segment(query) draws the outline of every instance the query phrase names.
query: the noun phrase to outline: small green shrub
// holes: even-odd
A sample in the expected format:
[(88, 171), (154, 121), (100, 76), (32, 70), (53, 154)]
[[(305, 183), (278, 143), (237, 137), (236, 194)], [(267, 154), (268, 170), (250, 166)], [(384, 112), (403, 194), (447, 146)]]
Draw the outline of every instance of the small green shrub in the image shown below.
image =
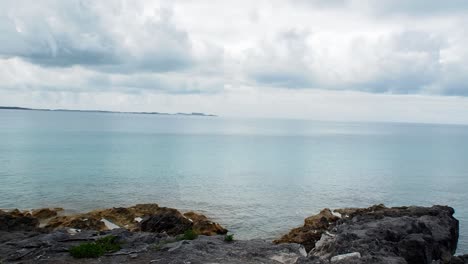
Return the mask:
[(178, 236), (178, 240), (193, 240), (197, 238), (198, 238), (198, 233), (192, 229), (189, 229), (185, 231), (184, 234), (179, 237)]
[(225, 234), (224, 241), (228, 242), (232, 242), (234, 239), (234, 234), (227, 234), (226, 236)]
[(69, 251), (72, 256), (76, 258), (96, 258), (101, 256), (105, 254), (105, 253), (117, 251), (121, 248), (119, 243), (115, 241), (118, 239), (114, 236), (108, 236), (99, 239), (94, 242), (90, 242), (81, 244), (77, 246), (72, 247)]
[(102, 256), (105, 252), (103, 248), (97, 244), (95, 243), (84, 243), (77, 246), (73, 247), (69, 250), (70, 254), (75, 258), (96, 258)]
[(120, 250), (121, 246), (120, 247), (120, 243), (117, 242), (117, 237), (113, 236), (109, 236), (98, 239), (96, 242), (96, 244), (100, 245), (105, 251), (106, 252), (112, 252)]

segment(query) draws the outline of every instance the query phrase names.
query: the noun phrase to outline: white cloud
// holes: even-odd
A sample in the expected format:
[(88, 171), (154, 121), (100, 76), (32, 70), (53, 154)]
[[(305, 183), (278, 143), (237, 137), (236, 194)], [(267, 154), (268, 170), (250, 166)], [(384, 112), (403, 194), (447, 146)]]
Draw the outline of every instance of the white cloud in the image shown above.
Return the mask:
[[(31, 106), (41, 105), (46, 102), (64, 107), (101, 108), (105, 103), (84, 98), (92, 95), (121, 103), (122, 108), (136, 107), (140, 110), (166, 111), (158, 107), (177, 108), (193, 107), (195, 112), (206, 105), (214, 106), (211, 112), (228, 114), (236, 110), (240, 102), (252, 107), (243, 107), (245, 115), (306, 117), (294, 108), (308, 108), (308, 100), (281, 99), (299, 95), (312, 100), (317, 99), (315, 92), (324, 96), (328, 93), (332, 101), (347, 98), (343, 103), (353, 105), (359, 97), (373, 99), (360, 102), (374, 108), (373, 100), (388, 106), (387, 110), (379, 108), (381, 120), (394, 120), (386, 111), (393, 108), (396, 101), (410, 98), (413, 103), (422, 106), (427, 102), (442, 112), (441, 105), (447, 108), (452, 104), (466, 103), (464, 98), (459, 99), (445, 96), (468, 96), (468, 73), (467, 33), (464, 29), (468, 12), (468, 3), (456, 0), (442, 5), (440, 1), (387, 1), (323, 0), (219, 1), (198, 0), (150, 1), (100, 1), (78, 0), (70, 1), (48, 0), (34, 2), (22, 0), (7, 0), (0, 3), (0, 78), (1, 104), (11, 104), (13, 97), (24, 98), (16, 102)], [(251, 100), (257, 95), (269, 102), (283, 104), (282, 109), (263, 107), (261, 102)], [(145, 104), (132, 105), (136, 99), (158, 101), (156, 109), (146, 109)], [(364, 110), (358, 113), (357, 108), (353, 111), (364, 119), (373, 119)], [(432, 119), (425, 116), (428, 111), (418, 113), (422, 120)], [(162, 105), (158, 97), (175, 103)], [(432, 97), (447, 103), (436, 105)], [(325, 107), (324, 111), (333, 112), (333, 108)]]

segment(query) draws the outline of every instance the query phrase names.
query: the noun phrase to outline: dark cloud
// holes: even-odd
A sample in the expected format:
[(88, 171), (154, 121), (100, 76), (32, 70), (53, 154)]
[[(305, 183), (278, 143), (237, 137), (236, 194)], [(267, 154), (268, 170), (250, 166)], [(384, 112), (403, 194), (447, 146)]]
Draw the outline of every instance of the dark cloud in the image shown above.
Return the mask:
[[(89, 66), (96, 70), (118, 72), (122, 73), (146, 71), (151, 72), (162, 72), (182, 69), (188, 67), (192, 64), (191, 45), (187, 33), (177, 29), (171, 21), (171, 11), (161, 7), (158, 19), (150, 18), (142, 25), (134, 23), (137, 19), (141, 19), (141, 14), (128, 12), (123, 8), (118, 8), (107, 14), (118, 20), (123, 16), (136, 20), (123, 22), (119, 25), (110, 24), (100, 13), (104, 8), (87, 1), (48, 1), (53, 8), (42, 6), (28, 7), (24, 1), (20, 1), (17, 5), (7, 5), (0, 13), (0, 25), (1, 35), (0, 56), (5, 58), (18, 57), (33, 63), (47, 67), (67, 67), (77, 65)], [(117, 32), (115, 27), (124, 27)]]

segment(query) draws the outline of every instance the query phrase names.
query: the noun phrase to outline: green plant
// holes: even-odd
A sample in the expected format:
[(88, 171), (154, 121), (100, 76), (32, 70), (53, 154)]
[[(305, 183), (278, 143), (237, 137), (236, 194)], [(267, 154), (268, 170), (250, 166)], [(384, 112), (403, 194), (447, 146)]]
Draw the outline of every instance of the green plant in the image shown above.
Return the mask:
[(70, 254), (75, 258), (96, 258), (101, 256), (105, 253), (104, 249), (95, 243), (84, 243), (77, 246), (73, 247), (69, 250)]
[(110, 235), (112, 236), (107, 236), (96, 240), (96, 244), (100, 245), (106, 252), (112, 252), (120, 250), (121, 247), (119, 242), (117, 242), (117, 237)]
[(228, 242), (232, 242), (234, 239), (234, 234), (227, 234), (226, 236), (225, 234), (224, 241)]
[(77, 246), (72, 247), (69, 251), (72, 256), (76, 258), (96, 258), (101, 256), (105, 254), (105, 253), (117, 251), (121, 248), (119, 243), (116, 240), (118, 239), (114, 236), (108, 236), (99, 239), (94, 242), (89, 242), (81, 244)]
[(178, 237), (178, 240), (193, 240), (197, 238), (198, 238), (198, 233), (192, 229), (189, 229), (185, 231), (184, 234)]

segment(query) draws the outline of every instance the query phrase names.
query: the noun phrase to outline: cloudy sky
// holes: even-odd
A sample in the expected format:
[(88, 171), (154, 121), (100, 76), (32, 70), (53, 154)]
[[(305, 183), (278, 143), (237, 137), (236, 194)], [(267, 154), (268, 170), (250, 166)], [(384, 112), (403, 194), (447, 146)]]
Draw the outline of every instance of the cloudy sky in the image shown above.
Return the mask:
[(96, 109), (124, 111), (205, 112), (226, 116), (298, 118), (304, 119), (454, 123), (468, 123), (468, 1), (464, 0), (262, 0), (215, 0), (126, 1), (62, 0), (1, 0), (0, 5), (0, 105), (53, 108)]

